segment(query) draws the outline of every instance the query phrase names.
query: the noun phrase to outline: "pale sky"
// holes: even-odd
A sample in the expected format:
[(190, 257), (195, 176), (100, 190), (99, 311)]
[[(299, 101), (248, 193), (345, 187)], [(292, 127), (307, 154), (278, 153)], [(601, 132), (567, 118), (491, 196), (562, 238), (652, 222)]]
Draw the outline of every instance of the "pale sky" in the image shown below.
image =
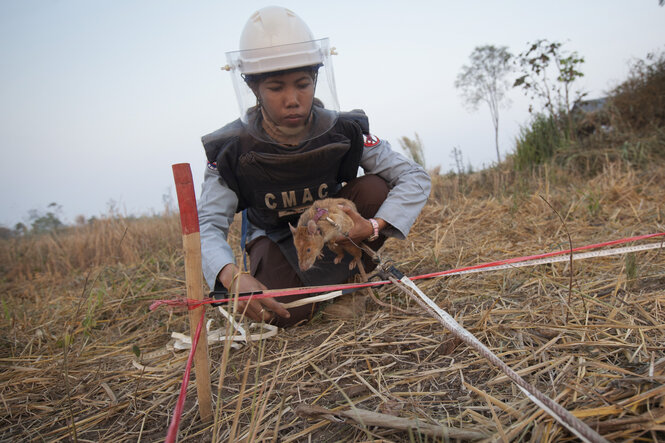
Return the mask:
[[(111, 200), (125, 216), (162, 212), (164, 195), (174, 195), (171, 164), (185, 162), (191, 163), (198, 196), (206, 160), (199, 138), (239, 116), (230, 76), (222, 70), (226, 51), (237, 50), (241, 30), (252, 11), (273, 3), (290, 8), (308, 23), (316, 38), (329, 37), (339, 53), (333, 60), (341, 110), (363, 108), (369, 116), (371, 132), (400, 150), (397, 137), (418, 133), (424, 145), (428, 168), (440, 165), (443, 172), (453, 169), (452, 148), (459, 147), (466, 162), (478, 168), (496, 161), (492, 125), (487, 107), (469, 113), (452, 84), (475, 47), (487, 44), (506, 46), (514, 55), (526, 49), (528, 43), (542, 38), (566, 43), (564, 47), (585, 57), (584, 77), (576, 86), (595, 99), (627, 77), (630, 60), (643, 59), (648, 52), (665, 50), (665, 9), (655, 0), (473, 1), (285, 1), (278, 3), (252, 1), (112, 0), (0, 0), (0, 147), (3, 159), (0, 168), (0, 224), (11, 227), (27, 218), (29, 209), (45, 210), (52, 201), (62, 206), (64, 222), (72, 222), (77, 215), (96, 216), (107, 213)], [(519, 127), (528, 121), (528, 102), (516, 89), (511, 93), (512, 107), (500, 112), (500, 141), (502, 156), (512, 151)]]

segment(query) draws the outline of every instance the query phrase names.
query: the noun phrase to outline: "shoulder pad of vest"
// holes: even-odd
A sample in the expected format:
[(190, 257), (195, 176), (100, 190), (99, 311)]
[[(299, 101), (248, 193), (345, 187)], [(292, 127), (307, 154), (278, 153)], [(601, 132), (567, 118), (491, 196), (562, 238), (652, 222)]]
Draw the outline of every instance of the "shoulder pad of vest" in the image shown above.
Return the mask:
[(201, 137), (201, 140), (204, 146), (213, 143), (222, 141), (222, 143), (226, 140), (241, 135), (245, 129), (240, 119), (238, 119), (227, 124), (221, 128), (213, 132), (208, 134)]
[(201, 139), (205, 150), (206, 156), (209, 162), (217, 162), (217, 157), (221, 149), (226, 143), (226, 142), (242, 135), (245, 130), (243, 125), (239, 118), (238, 119), (209, 134), (203, 136)]
[(339, 112), (339, 119), (350, 120), (356, 123), (361, 127), (363, 134), (369, 134), (369, 121), (367, 116), (363, 110), (359, 109), (355, 109), (348, 112)]

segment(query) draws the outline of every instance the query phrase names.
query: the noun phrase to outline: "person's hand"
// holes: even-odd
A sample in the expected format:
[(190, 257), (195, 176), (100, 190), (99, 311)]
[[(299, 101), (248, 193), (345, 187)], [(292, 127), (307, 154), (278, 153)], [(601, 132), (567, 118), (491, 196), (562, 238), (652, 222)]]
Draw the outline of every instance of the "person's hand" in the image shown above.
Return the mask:
[[(373, 234), (373, 227), (369, 220), (361, 216), (357, 211), (350, 207), (345, 205), (339, 205), (339, 208), (349, 215), (354, 223), (353, 227), (348, 234), (348, 238), (344, 236), (341, 236), (336, 239), (336, 243), (343, 245), (350, 243), (349, 239), (353, 241), (357, 246), (368, 238)], [(379, 224), (380, 230), (386, 226), (386, 222), (382, 219), (376, 219)]]
[[(255, 321), (261, 321), (268, 322), (273, 319), (276, 315), (286, 318), (290, 317), (289, 311), (285, 309), (282, 304), (271, 298), (264, 298), (260, 299), (240, 300), (237, 305), (238, 311), (243, 315)], [(240, 272), (238, 268), (233, 264), (229, 264), (223, 268), (218, 277), (221, 283), (228, 288), (230, 293), (239, 292), (247, 292), (262, 291), (268, 288), (249, 274)]]

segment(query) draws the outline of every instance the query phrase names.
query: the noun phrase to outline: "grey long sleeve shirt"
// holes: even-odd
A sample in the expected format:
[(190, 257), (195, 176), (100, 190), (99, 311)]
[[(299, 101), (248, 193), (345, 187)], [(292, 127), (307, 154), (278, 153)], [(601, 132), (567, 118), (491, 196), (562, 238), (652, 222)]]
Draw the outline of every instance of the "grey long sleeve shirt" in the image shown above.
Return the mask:
[[(381, 140), (377, 143), (364, 146), (360, 166), (366, 174), (376, 174), (386, 181), (390, 189), (388, 196), (374, 217), (383, 219), (391, 226), (381, 231), (384, 235), (401, 239), (406, 238), (410, 229), (426, 202), (430, 192), (431, 184), (430, 178), (423, 168), (392, 149), (387, 141)], [(233, 252), (227, 241), (228, 230), (236, 212), (238, 201), (236, 194), (228, 188), (214, 167), (209, 166), (205, 171), (201, 195), (198, 204), (202, 252), (202, 263), (204, 276), (210, 288), (214, 287), (218, 275), (222, 268), (230, 263), (235, 263)], [(248, 242), (266, 233), (262, 230), (249, 224)]]

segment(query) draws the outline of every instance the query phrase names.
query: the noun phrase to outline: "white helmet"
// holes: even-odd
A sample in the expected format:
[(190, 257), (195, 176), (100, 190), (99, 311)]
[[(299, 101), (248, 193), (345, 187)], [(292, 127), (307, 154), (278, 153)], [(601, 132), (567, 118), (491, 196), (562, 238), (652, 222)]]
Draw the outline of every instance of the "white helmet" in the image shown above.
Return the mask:
[(317, 40), (305, 22), (291, 10), (276, 6), (269, 6), (253, 12), (242, 31), (239, 44), (240, 50), (226, 53), (228, 65), (224, 68), (233, 73), (233, 81), (240, 109), (242, 122), (247, 123), (247, 113), (256, 103), (256, 97), (245, 81), (247, 76), (287, 70), (310, 66), (318, 68), (323, 67), (317, 76), (316, 96), (330, 110), (337, 112), (339, 107), (330, 56), (331, 49), (327, 38)]
[(324, 59), (323, 48), (320, 44), (322, 40), (315, 40), (311, 31), (305, 22), (293, 12), (285, 8), (274, 6), (270, 6), (257, 11), (248, 19), (240, 38), (240, 51), (238, 51), (238, 69), (245, 74), (255, 74), (322, 64)]

